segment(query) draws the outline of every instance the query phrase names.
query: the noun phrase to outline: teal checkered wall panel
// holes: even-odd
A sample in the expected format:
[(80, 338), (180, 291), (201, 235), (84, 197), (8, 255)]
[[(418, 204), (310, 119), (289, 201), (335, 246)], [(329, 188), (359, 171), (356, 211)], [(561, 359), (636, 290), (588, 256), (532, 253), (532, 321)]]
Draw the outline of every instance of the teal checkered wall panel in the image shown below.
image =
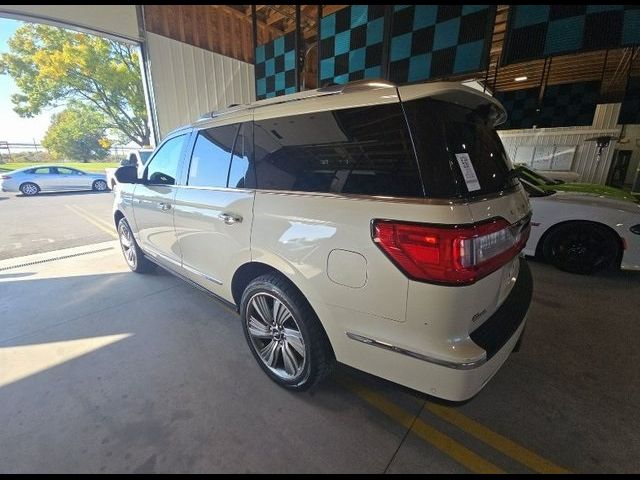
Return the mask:
[(630, 5), (575, 5), (514, 5), (510, 7), (509, 19), (502, 59), (502, 65), (533, 59), (582, 51), (618, 48), (640, 44), (640, 6)]
[(295, 40), (295, 30), (285, 35), (263, 45), (257, 46), (255, 54), (255, 64), (256, 98), (259, 100), (296, 92), (296, 63)]
[(429, 80), (486, 69), (496, 10), (496, 5), (395, 5), (393, 13), (389, 57), (389, 79), (400, 84)]
[(376, 5), (352, 5), (337, 12), (322, 18), (320, 24), (320, 55), (319, 78), (321, 86), (331, 83), (345, 83), (351, 81), (370, 78), (380, 78), (382, 74), (384, 21), (385, 7)]

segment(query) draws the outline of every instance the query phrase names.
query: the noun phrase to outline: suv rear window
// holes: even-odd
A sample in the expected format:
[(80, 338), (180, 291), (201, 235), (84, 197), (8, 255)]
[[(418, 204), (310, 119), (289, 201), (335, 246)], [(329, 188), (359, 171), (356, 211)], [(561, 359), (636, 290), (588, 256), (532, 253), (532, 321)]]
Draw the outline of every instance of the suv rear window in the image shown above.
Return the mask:
[(474, 110), (450, 103), (426, 98), (406, 102), (403, 104), (412, 133), (427, 197), (440, 198), (473, 197), (498, 192), (516, 186), (518, 180), (510, 172), (511, 166), (500, 140), (492, 125), (491, 112), (487, 106)]
[(423, 192), (407, 125), (400, 103), (388, 104), (312, 113), (256, 121), (254, 125), (255, 167), (258, 188), (262, 189), (410, 197), (423, 197)]

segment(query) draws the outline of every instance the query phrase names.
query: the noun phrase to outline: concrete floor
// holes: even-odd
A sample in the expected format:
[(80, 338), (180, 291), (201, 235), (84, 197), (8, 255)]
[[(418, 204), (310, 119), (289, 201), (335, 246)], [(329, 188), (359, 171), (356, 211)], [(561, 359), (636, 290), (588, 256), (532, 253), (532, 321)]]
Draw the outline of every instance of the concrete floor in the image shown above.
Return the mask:
[[(0, 473), (203, 472), (273, 472), (454, 473), (492, 471), (520, 472), (569, 470), (575, 472), (636, 472), (640, 470), (640, 401), (639, 352), (635, 345), (640, 335), (640, 274), (618, 272), (589, 277), (569, 275), (532, 261), (536, 290), (522, 351), (513, 355), (480, 395), (463, 405), (443, 405), (414, 392), (345, 367), (311, 392), (296, 395), (277, 387), (259, 370), (245, 343), (236, 314), (202, 292), (161, 271), (145, 276), (129, 273), (114, 242), (33, 257), (0, 261)], [(91, 251), (87, 254), (10, 269), (3, 267)]]

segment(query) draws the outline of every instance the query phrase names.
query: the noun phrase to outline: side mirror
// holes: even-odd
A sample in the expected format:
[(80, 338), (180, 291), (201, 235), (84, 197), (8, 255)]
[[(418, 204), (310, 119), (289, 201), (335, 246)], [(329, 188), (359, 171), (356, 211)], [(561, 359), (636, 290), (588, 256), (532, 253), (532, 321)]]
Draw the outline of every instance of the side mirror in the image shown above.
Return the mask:
[(119, 168), (115, 171), (114, 175), (118, 183), (126, 183), (131, 184), (142, 183), (140, 179), (138, 178), (137, 169), (135, 166), (124, 166)]

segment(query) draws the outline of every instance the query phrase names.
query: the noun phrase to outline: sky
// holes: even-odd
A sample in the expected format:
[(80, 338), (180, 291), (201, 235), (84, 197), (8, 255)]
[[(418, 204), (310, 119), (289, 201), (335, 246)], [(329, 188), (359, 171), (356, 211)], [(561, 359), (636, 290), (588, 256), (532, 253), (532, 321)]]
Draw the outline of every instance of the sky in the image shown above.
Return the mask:
[[(10, 75), (0, 75), (0, 141), (7, 141), (11, 143), (31, 143), (35, 141), (40, 143), (50, 123), (50, 116), (58, 110), (52, 109), (45, 110), (39, 115), (32, 118), (20, 118), (13, 110), (13, 105), (11, 101), (11, 94), (20, 92)], [(0, 18), (0, 53), (8, 52), (8, 47), (7, 42), (14, 32), (23, 22), (7, 19)]]

